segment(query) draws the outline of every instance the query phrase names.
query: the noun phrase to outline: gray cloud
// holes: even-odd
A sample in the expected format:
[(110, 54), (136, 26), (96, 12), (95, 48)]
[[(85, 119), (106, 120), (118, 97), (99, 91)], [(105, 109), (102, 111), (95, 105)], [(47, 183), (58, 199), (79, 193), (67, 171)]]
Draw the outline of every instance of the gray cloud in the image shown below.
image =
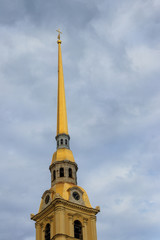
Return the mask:
[(148, 1), (78, 1), (31, 1), (0, 1), (0, 80), (1, 84), (0, 99), (1, 117), (0, 115), (1, 131), (0, 141), (1, 159), (0, 178), (1, 182), (0, 201), (1, 218), (0, 239), (5, 240), (9, 238), (28, 240), (35, 240), (34, 223), (28, 218), (31, 212), (37, 213), (43, 192), (50, 187), (50, 174), (48, 168), (55, 148), (56, 122), (57, 68), (57, 52), (56, 35), (55, 31), (59, 26), (62, 30), (62, 47), (69, 129), (71, 140), (71, 148), (79, 166), (78, 183), (87, 190), (92, 206), (101, 205), (101, 211), (97, 223), (98, 239), (106, 239), (157, 240), (159, 236), (159, 207), (160, 203), (159, 186), (159, 173), (160, 169), (159, 158), (159, 123), (160, 119), (159, 102), (159, 64), (160, 60), (159, 47), (159, 15), (160, 5), (158, 0)]

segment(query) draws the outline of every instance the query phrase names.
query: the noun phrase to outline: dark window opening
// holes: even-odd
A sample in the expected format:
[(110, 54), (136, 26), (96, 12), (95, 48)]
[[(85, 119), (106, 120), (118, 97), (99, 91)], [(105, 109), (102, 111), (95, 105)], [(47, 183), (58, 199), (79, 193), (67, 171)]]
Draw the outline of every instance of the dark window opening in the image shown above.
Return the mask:
[(64, 177), (64, 168), (60, 168), (60, 177)]
[(72, 177), (72, 169), (70, 167), (68, 170), (68, 174), (71, 179)]
[(78, 239), (82, 240), (83, 239), (82, 236), (82, 225), (80, 221), (76, 220), (75, 222), (74, 220), (74, 236), (77, 240)]
[(59, 141), (57, 141), (57, 148), (59, 145)]
[(48, 194), (45, 199), (45, 203), (48, 204), (50, 199), (50, 196)]
[(66, 138), (65, 141), (66, 146), (68, 143)]
[(53, 180), (57, 179), (56, 178), (56, 171), (54, 169), (53, 174)]
[(61, 145), (63, 145), (63, 139), (61, 139)]
[(50, 240), (50, 224), (47, 224), (45, 228), (45, 240)]

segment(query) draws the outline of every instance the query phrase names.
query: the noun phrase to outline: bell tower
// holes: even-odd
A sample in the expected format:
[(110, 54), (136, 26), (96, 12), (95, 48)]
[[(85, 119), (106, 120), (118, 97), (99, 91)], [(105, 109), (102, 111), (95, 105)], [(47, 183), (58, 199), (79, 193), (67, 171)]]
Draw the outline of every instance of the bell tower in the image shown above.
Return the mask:
[(57, 134), (55, 138), (57, 143), (57, 148), (52, 158), (51, 164), (49, 168), (51, 175), (51, 188), (43, 193), (38, 213), (36, 214), (31, 214), (31, 219), (35, 221), (36, 235), (36, 240), (72, 240), (76, 239), (85, 240), (97, 240), (96, 225), (96, 214), (100, 211), (99, 207), (93, 208), (92, 207), (86, 192), (83, 188), (77, 185), (77, 173), (78, 167), (74, 159), (72, 151), (70, 149), (70, 137), (68, 133), (67, 115), (66, 106), (63, 72), (61, 48), (60, 31), (58, 29), (58, 38), (57, 42), (58, 46), (58, 86), (57, 109)]

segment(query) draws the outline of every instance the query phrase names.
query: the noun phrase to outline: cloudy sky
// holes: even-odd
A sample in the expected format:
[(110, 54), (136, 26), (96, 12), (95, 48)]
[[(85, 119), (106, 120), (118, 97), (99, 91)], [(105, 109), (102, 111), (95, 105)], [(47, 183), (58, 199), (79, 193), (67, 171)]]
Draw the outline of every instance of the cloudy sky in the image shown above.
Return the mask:
[(1, 128), (0, 141), (1, 162), (0, 167), (0, 240), (14, 239), (19, 240), (35, 240), (34, 222), (30, 221), (30, 213), (37, 213), (42, 195), (45, 190), (50, 188), (50, 173), (48, 168), (51, 162), (52, 155), (56, 148), (55, 136), (56, 132), (57, 64), (56, 28), (60, 28), (62, 32), (62, 48), (69, 131), (71, 138), (71, 149), (79, 167), (78, 176), (78, 184), (87, 190), (91, 203), (93, 207), (100, 206), (102, 211), (97, 215), (97, 228), (98, 240), (160, 240), (160, 234), (160, 124), (160, 0), (45, 0), (0, 0), (0, 112), (0, 124)]

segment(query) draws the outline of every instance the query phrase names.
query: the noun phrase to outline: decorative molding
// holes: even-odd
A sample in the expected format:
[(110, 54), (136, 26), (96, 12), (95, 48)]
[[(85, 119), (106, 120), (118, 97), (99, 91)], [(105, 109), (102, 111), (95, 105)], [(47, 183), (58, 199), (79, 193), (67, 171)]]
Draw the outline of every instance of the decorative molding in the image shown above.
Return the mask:
[(91, 216), (91, 221), (96, 221), (96, 216)]
[(61, 161), (57, 161), (53, 163), (49, 166), (49, 170), (51, 171), (51, 168), (58, 164), (67, 163), (68, 163), (75, 166), (76, 168), (76, 172), (78, 169), (78, 165), (76, 163), (66, 159), (66, 160)]
[(59, 193), (57, 193), (54, 195), (54, 199), (61, 198), (62, 198)]
[(96, 209), (100, 211), (100, 206), (96, 206)]
[(42, 223), (40, 224), (41, 228), (42, 230), (44, 226), (44, 223)]
[(68, 189), (68, 191), (71, 191), (74, 190), (72, 191), (76, 190), (82, 194), (84, 193), (78, 186), (74, 186), (74, 187)]
[(61, 136), (65, 136), (69, 138), (70, 141), (70, 137), (69, 134), (61, 133), (62, 134), (58, 134), (55, 138), (57, 141), (57, 138)]
[(50, 221), (49, 220), (49, 218), (47, 217), (43, 220), (46, 222)]
[(44, 199), (44, 198), (47, 193), (50, 194), (51, 192), (51, 190), (46, 190), (43, 194), (41, 198)]
[(69, 218), (70, 217), (73, 217), (74, 215), (75, 214), (68, 213)]
[(54, 215), (54, 214), (51, 215), (47, 218), (51, 221), (53, 221)]
[(40, 223), (38, 222), (36, 222), (35, 225), (36, 229), (38, 227), (40, 227)]
[(53, 240), (57, 237), (58, 237), (62, 236), (67, 238), (68, 239), (75, 239), (75, 238), (70, 236), (66, 234), (58, 233), (60, 234), (56, 234), (50, 239)]
[(55, 206), (55, 211), (64, 211), (65, 210), (64, 206)]
[(83, 218), (83, 223), (86, 224), (88, 223), (88, 219), (87, 218)]
[(89, 213), (93, 214), (93, 216), (97, 214), (99, 211), (99, 210), (92, 208), (91, 208), (81, 205), (71, 202), (68, 201), (61, 198), (57, 198), (55, 199), (51, 202), (49, 206), (48, 206), (40, 212), (33, 216), (32, 219), (33, 220), (35, 221), (43, 219), (45, 216), (54, 211), (52, 210), (56, 208), (54, 207), (58, 207), (57, 205), (61, 204), (61, 206), (65, 206), (70, 207), (73, 209), (75, 209), (75, 211), (79, 209), (79, 210)]

